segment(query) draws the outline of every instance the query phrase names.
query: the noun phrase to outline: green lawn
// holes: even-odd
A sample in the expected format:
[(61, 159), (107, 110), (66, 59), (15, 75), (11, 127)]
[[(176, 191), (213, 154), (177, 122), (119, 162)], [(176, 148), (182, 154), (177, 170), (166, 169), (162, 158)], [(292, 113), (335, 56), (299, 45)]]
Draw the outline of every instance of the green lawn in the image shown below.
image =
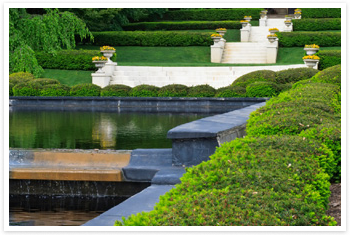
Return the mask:
[(65, 84), (66, 85), (71, 86), (84, 83), (92, 83), (92, 79), (91, 74), (95, 71), (89, 71), (69, 70), (47, 69), (45, 69), (44, 72), (43, 77), (46, 78), (51, 78), (59, 80), (61, 84)]

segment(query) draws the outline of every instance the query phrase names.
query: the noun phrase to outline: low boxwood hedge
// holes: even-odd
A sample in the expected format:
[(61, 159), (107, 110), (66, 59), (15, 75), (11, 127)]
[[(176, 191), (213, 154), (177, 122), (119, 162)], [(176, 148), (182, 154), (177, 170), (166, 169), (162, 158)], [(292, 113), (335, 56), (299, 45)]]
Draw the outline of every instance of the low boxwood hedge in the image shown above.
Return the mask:
[(101, 87), (94, 84), (88, 83), (84, 84), (79, 84), (72, 87), (71, 88), (70, 92), (70, 96), (81, 97), (85, 97), (100, 96), (101, 88)]
[(251, 72), (244, 75), (243, 75), (235, 80), (232, 84), (232, 86), (237, 86), (246, 88), (249, 84), (260, 81), (267, 81), (274, 82), (275, 80), (276, 75), (274, 71), (268, 70), (259, 70), (257, 71)]
[(31, 85), (32, 84), (39, 84), (43, 86), (51, 84), (60, 84), (60, 82), (59, 81), (55, 79), (45, 78), (38, 78), (27, 82), (27, 84)]
[(188, 94), (189, 87), (186, 86), (181, 84), (170, 84), (172, 85), (168, 85), (161, 87), (158, 93), (158, 96), (161, 97), (186, 97)]
[(249, 84), (246, 88), (246, 96), (249, 97), (272, 97), (278, 95), (280, 90), (276, 83), (272, 82), (260, 81)]
[(130, 90), (129, 95), (133, 97), (157, 97), (160, 88), (155, 86), (143, 84), (141, 85), (136, 86)]
[(53, 97), (62, 96), (70, 96), (70, 87), (66, 85), (60, 84), (49, 84), (44, 86), (43, 86), (40, 92), (40, 96), (55, 96)]
[(303, 8), (301, 9), (302, 13), (302, 17), (305, 18), (341, 18), (341, 8)]
[(189, 88), (188, 96), (191, 97), (214, 97), (216, 93), (216, 89), (206, 84), (207, 85), (200, 85), (194, 86)]
[(26, 83), (19, 83), (12, 88), (14, 97), (15, 96), (40, 96), (42, 87), (44, 87), (39, 83), (30, 83), (32, 84)]
[(246, 89), (244, 87), (234, 86), (226, 86), (228, 87), (224, 87), (217, 89), (215, 97), (246, 97)]
[(34, 75), (30, 73), (26, 72), (17, 72), (9, 75), (9, 82), (15, 85), (17, 85), (19, 83), (25, 83), (31, 80), (35, 79)]
[(111, 96), (111, 97), (115, 96), (120, 97), (125, 97), (129, 96), (129, 92), (130, 92), (132, 88), (128, 86), (119, 84), (114, 84), (116, 85), (110, 85), (105, 87), (101, 89), (101, 96), (103, 97), (107, 97)]
[(280, 84), (293, 83), (303, 80), (311, 78), (317, 73), (318, 73), (318, 70), (310, 68), (292, 68), (288, 69), (279, 71), (276, 72), (276, 77), (275, 79), (276, 83)]
[(333, 66), (323, 70), (319, 72), (314, 76), (313, 76), (311, 80), (315, 82), (319, 82), (332, 84), (336, 85), (341, 86), (341, 64), (339, 64), (334, 66)]

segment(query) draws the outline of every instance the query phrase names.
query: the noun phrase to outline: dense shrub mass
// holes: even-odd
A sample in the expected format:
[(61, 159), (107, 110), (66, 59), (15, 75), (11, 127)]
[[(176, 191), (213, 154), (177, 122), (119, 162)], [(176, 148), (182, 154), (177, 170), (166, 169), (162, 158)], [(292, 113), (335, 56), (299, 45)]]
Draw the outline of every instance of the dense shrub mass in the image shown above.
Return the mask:
[(185, 46), (209, 46), (213, 44), (213, 40), (211, 38), (211, 32), (195, 32), (157, 31), (111, 31), (109, 32), (93, 32), (94, 40), (93, 44), (101, 46), (105, 45), (124, 46)]
[(268, 70), (259, 70), (249, 73), (248, 73), (238, 78), (233, 82), (232, 86), (237, 86), (246, 88), (249, 84), (259, 81), (267, 81), (274, 82), (275, 80), (276, 75), (274, 71)]
[(160, 88), (155, 86), (143, 84), (141, 85), (135, 86), (134, 89), (133, 87), (129, 93), (130, 96), (137, 97), (156, 97), (158, 96), (158, 92)]
[(100, 86), (94, 85), (96, 84), (87, 83), (85, 84), (79, 84), (72, 87), (70, 91), (70, 96), (84, 97), (99, 96), (100, 96), (101, 89)]
[(335, 219), (325, 215), (329, 200), (330, 192), (330, 181), (340, 179), (341, 140), (340, 109), (335, 109), (334, 105), (335, 95), (340, 95), (340, 89), (339, 85), (315, 82), (311, 79), (299, 81), (299, 85), (269, 100), (265, 106), (260, 108), (251, 114), (247, 124), (247, 136), (243, 138), (238, 138), (219, 147), (209, 160), (191, 168), (186, 168), (186, 172), (181, 179), (181, 183), (161, 197), (159, 202), (151, 212), (132, 215), (128, 219), (124, 218), (122, 222), (116, 221), (115, 225), (142, 226), (201, 226), (234, 225), (297, 226), (336, 225)]
[(119, 84), (115, 84), (117, 85), (111, 85), (104, 87), (101, 91), (101, 96), (106, 97), (111, 96), (124, 97), (129, 96), (129, 93), (132, 88), (128, 86)]
[(33, 74), (26, 72), (17, 72), (9, 75), (9, 82), (15, 85), (17, 85), (19, 83), (25, 83), (29, 81), (34, 79), (35, 78)]
[(244, 16), (252, 16), (252, 20), (258, 20), (260, 16), (260, 12), (265, 9), (261, 8), (232, 8), (230, 9), (203, 9), (185, 10), (169, 11), (164, 15), (164, 19), (172, 21), (189, 20), (199, 21), (204, 20), (208, 21), (231, 20), (243, 20)]
[(340, 86), (341, 86), (341, 66), (340, 64), (328, 68), (317, 73), (311, 80), (315, 82), (317, 82), (333, 84)]
[(208, 85), (198, 85), (189, 88), (188, 96), (191, 97), (214, 97), (216, 93), (216, 89)]
[(277, 85), (276, 83), (272, 82), (271, 82), (260, 81), (249, 84), (246, 88), (246, 96), (249, 97), (272, 97), (278, 94), (280, 89)]
[(43, 86), (40, 92), (40, 96), (56, 96), (54, 97), (61, 96), (70, 96), (70, 87), (66, 85), (60, 84), (49, 84), (44, 86)]
[(168, 85), (161, 87), (158, 93), (158, 96), (161, 97), (185, 97), (189, 94), (188, 93), (189, 88), (186, 86), (181, 84), (170, 84), (172, 85)]
[(293, 30), (296, 31), (315, 31), (334, 30), (341, 30), (341, 18), (329, 18), (311, 19), (307, 19), (301, 18), (303, 19), (294, 19), (292, 20), (293, 24)]
[(224, 87), (217, 89), (215, 97), (246, 97), (246, 89), (244, 87), (236, 86), (238, 87), (232, 86), (226, 86), (228, 87)]
[(32, 84), (38, 84), (43, 86), (51, 84), (60, 84), (60, 82), (59, 81), (55, 79), (45, 78), (38, 78), (27, 82), (27, 84), (31, 85)]
[(311, 78), (317, 73), (318, 73), (318, 70), (310, 68), (290, 68), (292, 69), (288, 69), (279, 71), (276, 72), (276, 76), (275, 81), (279, 84), (294, 83), (298, 81)]
[(284, 47), (304, 47), (307, 43), (307, 45), (312, 44), (316, 44), (323, 47), (328, 47), (341, 46), (341, 32), (278, 32), (277, 35), (279, 39), (279, 46)]
[(41, 88), (42, 90), (42, 85), (39, 83), (19, 83), (12, 88), (14, 97), (15, 96), (40, 96)]
[(341, 50), (320, 50), (317, 55), (320, 57), (320, 62), (319, 60), (318, 68), (319, 70), (323, 70), (329, 67), (331, 67), (335, 65), (341, 64)]

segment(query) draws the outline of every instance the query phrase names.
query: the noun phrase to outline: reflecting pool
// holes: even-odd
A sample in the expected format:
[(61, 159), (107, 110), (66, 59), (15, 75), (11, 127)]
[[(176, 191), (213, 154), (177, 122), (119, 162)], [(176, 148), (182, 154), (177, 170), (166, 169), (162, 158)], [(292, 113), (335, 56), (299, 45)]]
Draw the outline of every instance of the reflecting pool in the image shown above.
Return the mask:
[(169, 148), (172, 146), (171, 141), (166, 138), (167, 132), (174, 127), (189, 122), (211, 115), (204, 113), (160, 113), (116, 112), (74, 111), (37, 110), (35, 109), (28, 110), (12, 109), (9, 115), (9, 145), (13, 148), (53, 148), (76, 149), (120, 149), (130, 150), (138, 148)]

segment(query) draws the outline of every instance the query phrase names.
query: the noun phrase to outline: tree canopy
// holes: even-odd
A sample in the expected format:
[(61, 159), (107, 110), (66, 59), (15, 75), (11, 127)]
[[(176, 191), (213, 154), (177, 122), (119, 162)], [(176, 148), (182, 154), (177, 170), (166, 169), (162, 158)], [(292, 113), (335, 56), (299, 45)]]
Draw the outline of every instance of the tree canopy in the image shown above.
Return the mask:
[(77, 17), (74, 13), (66, 11), (60, 13), (58, 9), (45, 9), (46, 13), (42, 15), (38, 15), (28, 14), (25, 8), (9, 8), (9, 46), (10, 56), (9, 60), (10, 64), (10, 72), (29, 72), (38, 77), (42, 74), (43, 70), (38, 64), (35, 55), (34, 51), (44, 51), (51, 53), (55, 53), (63, 48), (67, 49), (71, 49), (75, 47), (75, 35), (79, 35), (81, 39), (85, 38), (88, 36), (92, 39), (93, 37), (86, 25), (84, 21)]

